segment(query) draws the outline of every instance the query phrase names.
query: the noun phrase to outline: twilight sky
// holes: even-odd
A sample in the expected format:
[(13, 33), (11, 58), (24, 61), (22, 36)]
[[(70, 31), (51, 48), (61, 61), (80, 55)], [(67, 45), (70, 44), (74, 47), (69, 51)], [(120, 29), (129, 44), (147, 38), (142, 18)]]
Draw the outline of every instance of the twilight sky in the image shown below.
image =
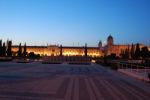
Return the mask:
[(150, 46), (150, 0), (0, 0), (0, 39), (4, 40), (9, 39), (13, 40), (13, 44), (17, 44), (27, 42), (27, 45), (46, 45), (47, 43), (51, 44), (76, 45), (84, 45), (86, 42), (90, 46), (97, 46), (100, 39), (102, 42), (106, 42), (106, 38), (110, 33), (114, 38), (116, 44), (122, 44), (135, 43), (139, 42)]

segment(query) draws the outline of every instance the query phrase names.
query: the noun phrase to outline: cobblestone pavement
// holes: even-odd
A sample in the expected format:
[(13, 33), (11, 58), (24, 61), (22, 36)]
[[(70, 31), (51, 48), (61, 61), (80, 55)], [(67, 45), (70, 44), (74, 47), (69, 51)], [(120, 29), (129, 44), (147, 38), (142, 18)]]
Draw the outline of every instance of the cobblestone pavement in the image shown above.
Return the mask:
[[(112, 71), (102, 67), (102, 66), (94, 64), (90, 65), (72, 65), (62, 64), (58, 65), (50, 64), (42, 64), (38, 62), (25, 64), (14, 63), (10, 62), (10, 63), (6, 62), (2, 63), (0, 61), (0, 100), (149, 100), (150, 96), (150, 89), (149, 91), (150, 86), (149, 83), (139, 82), (141, 81), (136, 81), (136, 83), (130, 81), (135, 80), (129, 78), (131, 77), (123, 76), (121, 73)], [(147, 87), (147, 91), (143, 88), (141, 87)], [(140, 86), (134, 85), (136, 84), (140, 84)]]

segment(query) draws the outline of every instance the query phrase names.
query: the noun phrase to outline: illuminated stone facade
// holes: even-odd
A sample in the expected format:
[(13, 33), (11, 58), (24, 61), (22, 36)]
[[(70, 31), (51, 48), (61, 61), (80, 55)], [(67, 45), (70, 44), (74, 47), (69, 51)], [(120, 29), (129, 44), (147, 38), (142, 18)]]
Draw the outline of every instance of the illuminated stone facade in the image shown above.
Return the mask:
[[(60, 50), (61, 50), (60, 46), (55, 45), (52, 45), (48, 46), (27, 46), (27, 51), (28, 53), (33, 52), (36, 54), (40, 54), (42, 56), (59, 56), (60, 54)], [(84, 56), (84, 54), (85, 48), (83, 47), (76, 47), (72, 46), (74, 47), (67, 46), (63, 46), (62, 49), (62, 55), (65, 56)], [(98, 48), (100, 47), (87, 47), (87, 55), (93, 57), (99, 57), (103, 56), (103, 52)], [(13, 55), (17, 55), (18, 47), (19, 46), (14, 46), (12, 47)]]
[[(121, 52), (126, 50), (127, 49), (131, 50), (131, 46), (133, 45), (129, 44), (131, 45), (120, 45), (114, 44), (114, 41), (112, 36), (110, 35), (107, 39), (107, 45), (103, 47), (104, 51), (104, 54), (107, 55), (116, 54), (116, 56), (120, 57)], [(146, 45), (140, 44), (139, 45), (140, 49), (141, 48), (145, 46)], [(134, 44), (134, 49), (136, 46), (136, 44)], [(150, 47), (147, 48), (150, 50)]]
[[(102, 47), (102, 42), (100, 41), (97, 47), (87, 47), (87, 55), (93, 57), (100, 57), (106, 55), (116, 54), (116, 56), (120, 57), (121, 52), (127, 49), (131, 49), (131, 45), (120, 45), (114, 44), (114, 40), (112, 36), (110, 36), (112, 35), (108, 36), (107, 41), (107, 45), (103, 46)], [(49, 45), (51, 46), (27, 46), (27, 51), (28, 53), (33, 52), (36, 54), (40, 54), (42, 56), (58, 56), (60, 55), (61, 47), (61, 46), (53, 45)], [(64, 56), (83, 56), (85, 55), (84, 50), (85, 52), (85, 47), (81, 47), (67, 46), (62, 46), (62, 54)], [(13, 55), (17, 55), (18, 47), (19, 46), (14, 46), (12, 47)], [(144, 47), (144, 45), (140, 44), (140, 48)], [(150, 47), (147, 48), (150, 50)], [(135, 45), (134, 46), (135, 48)]]

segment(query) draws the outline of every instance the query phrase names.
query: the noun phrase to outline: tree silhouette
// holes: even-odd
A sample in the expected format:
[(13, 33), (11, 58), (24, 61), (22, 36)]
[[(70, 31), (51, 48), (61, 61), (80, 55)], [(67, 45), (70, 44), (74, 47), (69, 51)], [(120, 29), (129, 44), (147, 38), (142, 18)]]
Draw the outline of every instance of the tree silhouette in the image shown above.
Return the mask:
[(7, 56), (10, 57), (12, 56), (12, 49), (11, 51), (12, 47), (12, 41), (7, 41), (7, 49), (6, 53), (7, 51)]
[(24, 45), (23, 56), (24, 57), (28, 56), (27, 55), (27, 51), (26, 42)]
[(125, 55), (124, 55), (127, 60), (129, 57), (129, 51), (127, 47), (125, 50)]
[(35, 58), (35, 56), (34, 52), (30, 52), (29, 55), (30, 58)]
[(133, 42), (131, 48), (130, 52), (131, 58), (134, 59), (135, 57), (134, 56), (135, 52), (135, 48), (133, 44)]
[(6, 56), (6, 48), (5, 43), (3, 43), (2, 52), (2, 56)]
[(60, 45), (60, 56), (62, 56), (62, 45)]
[(28, 54), (31, 59), (39, 59), (40, 58), (40, 54), (36, 54), (33, 52), (31, 52)]
[(18, 49), (18, 57), (22, 57), (22, 49), (21, 44), (20, 42)]
[(142, 47), (141, 51), (141, 55), (142, 59), (144, 59), (150, 56), (149, 55), (148, 47), (144, 46), (146, 47)]
[(87, 42), (85, 45), (85, 51), (84, 52), (86, 57), (87, 55)]
[(129, 60), (130, 56), (130, 46), (128, 44), (127, 53), (127, 57)]
[(140, 50), (139, 43), (137, 43), (136, 46), (135, 55), (134, 55), (136, 59), (139, 59), (140, 57)]
[(2, 40), (0, 40), (0, 56), (2, 56)]
[(121, 49), (121, 51), (120, 56), (125, 59), (129, 59), (129, 48), (123, 49), (125, 50)]

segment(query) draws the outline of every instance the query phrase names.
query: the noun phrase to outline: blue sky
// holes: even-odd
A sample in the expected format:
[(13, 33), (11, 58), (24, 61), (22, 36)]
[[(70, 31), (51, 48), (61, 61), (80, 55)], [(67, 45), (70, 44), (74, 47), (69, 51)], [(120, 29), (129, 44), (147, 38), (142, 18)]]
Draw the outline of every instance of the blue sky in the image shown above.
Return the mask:
[(84, 45), (86, 42), (90, 46), (97, 46), (100, 39), (102, 42), (106, 42), (106, 38), (110, 33), (114, 38), (116, 44), (122, 44), (135, 43), (140, 42), (150, 46), (150, 0), (0, 0), (0, 39), (6, 40), (7, 39), (13, 39), (13, 44), (17, 44), (27, 42), (27, 45), (43, 45), (49, 43), (49, 44), (78, 45)]

